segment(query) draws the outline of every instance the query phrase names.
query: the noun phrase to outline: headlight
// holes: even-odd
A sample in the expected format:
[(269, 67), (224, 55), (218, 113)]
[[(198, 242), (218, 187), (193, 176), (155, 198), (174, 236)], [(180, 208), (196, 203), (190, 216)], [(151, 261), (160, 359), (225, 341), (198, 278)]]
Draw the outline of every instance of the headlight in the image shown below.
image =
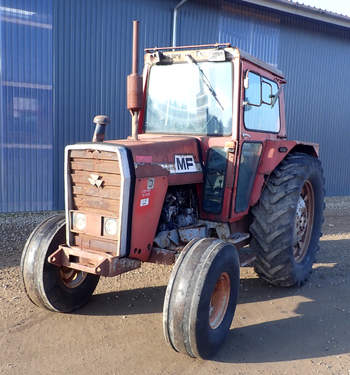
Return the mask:
[(72, 225), (73, 229), (75, 229), (79, 231), (83, 231), (86, 227), (87, 222), (86, 215), (78, 212), (73, 212), (72, 217)]
[(117, 219), (113, 218), (104, 218), (104, 235), (115, 236), (117, 233)]

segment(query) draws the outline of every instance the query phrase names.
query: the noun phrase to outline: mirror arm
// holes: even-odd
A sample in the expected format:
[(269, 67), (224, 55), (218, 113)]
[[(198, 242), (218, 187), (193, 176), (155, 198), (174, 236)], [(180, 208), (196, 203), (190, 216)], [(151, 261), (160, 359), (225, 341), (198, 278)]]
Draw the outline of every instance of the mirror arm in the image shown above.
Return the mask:
[(249, 103), (248, 101), (243, 101), (243, 106), (248, 106), (261, 107), (262, 103), (258, 104)]
[(273, 108), (277, 101), (277, 100), (279, 97), (281, 93), (283, 88), (282, 84), (281, 84), (278, 90), (275, 95), (273, 95), (271, 102), (271, 108)]

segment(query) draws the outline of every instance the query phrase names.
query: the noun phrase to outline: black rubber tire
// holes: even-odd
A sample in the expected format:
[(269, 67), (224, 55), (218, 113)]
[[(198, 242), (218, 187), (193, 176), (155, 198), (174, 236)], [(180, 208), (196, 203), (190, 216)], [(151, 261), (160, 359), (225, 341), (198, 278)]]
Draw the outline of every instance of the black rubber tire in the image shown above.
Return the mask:
[(96, 287), (99, 280), (99, 276), (88, 274), (82, 283), (74, 288), (68, 288), (62, 281), (60, 274), (60, 268), (51, 264), (47, 260), (49, 255), (58, 249), (58, 245), (65, 243), (65, 219), (64, 215), (55, 215), (44, 221), (35, 228), (28, 239), (23, 249), (20, 266), (25, 291), (30, 300), (39, 307), (43, 307), (53, 311), (64, 312), (70, 312), (86, 304)]
[[(250, 231), (252, 235), (251, 247), (256, 251), (255, 271), (261, 278), (274, 285), (286, 287), (303, 285), (308, 279), (311, 273), (316, 253), (319, 249), (319, 239), (322, 235), (321, 231), (323, 222), (324, 198), (324, 183), (323, 172), (320, 161), (315, 157), (302, 153), (292, 153), (286, 157), (271, 175), (267, 181), (265, 188), (257, 205), (252, 209), (253, 221), (250, 227)], [(295, 221), (298, 201), (303, 187), (306, 181), (311, 183), (314, 195), (314, 213), (310, 241), (303, 257), (298, 263), (293, 254), (293, 248), (297, 241), (296, 236)]]
[[(174, 267), (166, 291), (163, 313), (163, 323), (164, 335), (167, 342), (174, 350), (188, 355), (192, 357), (209, 358), (215, 354), (223, 343), (231, 325), (236, 308), (239, 289), (239, 257), (236, 249), (232, 244), (215, 239), (202, 239), (197, 241), (193, 241), (183, 250)], [(209, 311), (212, 293), (221, 273), (227, 273), (229, 277), (230, 289), (227, 308), (219, 325), (214, 329), (209, 326)]]

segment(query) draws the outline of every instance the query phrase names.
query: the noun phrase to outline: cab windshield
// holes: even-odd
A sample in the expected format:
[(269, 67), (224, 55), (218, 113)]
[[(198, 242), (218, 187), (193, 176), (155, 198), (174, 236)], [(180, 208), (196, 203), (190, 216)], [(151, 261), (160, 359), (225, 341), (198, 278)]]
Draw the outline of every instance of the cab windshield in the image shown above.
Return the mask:
[(201, 135), (228, 135), (232, 133), (232, 62), (199, 62), (192, 59), (188, 62), (169, 65), (155, 65), (151, 68), (149, 77), (144, 127), (146, 133), (190, 134)]

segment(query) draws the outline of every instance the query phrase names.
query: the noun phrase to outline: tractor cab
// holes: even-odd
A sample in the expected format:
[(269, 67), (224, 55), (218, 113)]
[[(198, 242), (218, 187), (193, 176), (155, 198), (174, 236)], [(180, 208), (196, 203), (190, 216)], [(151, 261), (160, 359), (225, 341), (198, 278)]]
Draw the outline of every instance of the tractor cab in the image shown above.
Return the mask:
[(144, 102), (141, 110), (138, 132), (142, 134), (141, 139), (153, 138), (157, 136), (175, 136), (194, 137), (198, 140), (202, 161), (205, 171), (200, 205), (202, 218), (224, 221), (239, 219), (245, 215), (254, 201), (250, 202), (261, 156), (268, 140), (284, 139), (286, 135), (285, 126), (283, 93), (282, 88), (286, 81), (279, 70), (227, 44), (179, 47), (174, 49), (166, 48), (158, 48), (146, 51), (143, 77), (144, 81)]

